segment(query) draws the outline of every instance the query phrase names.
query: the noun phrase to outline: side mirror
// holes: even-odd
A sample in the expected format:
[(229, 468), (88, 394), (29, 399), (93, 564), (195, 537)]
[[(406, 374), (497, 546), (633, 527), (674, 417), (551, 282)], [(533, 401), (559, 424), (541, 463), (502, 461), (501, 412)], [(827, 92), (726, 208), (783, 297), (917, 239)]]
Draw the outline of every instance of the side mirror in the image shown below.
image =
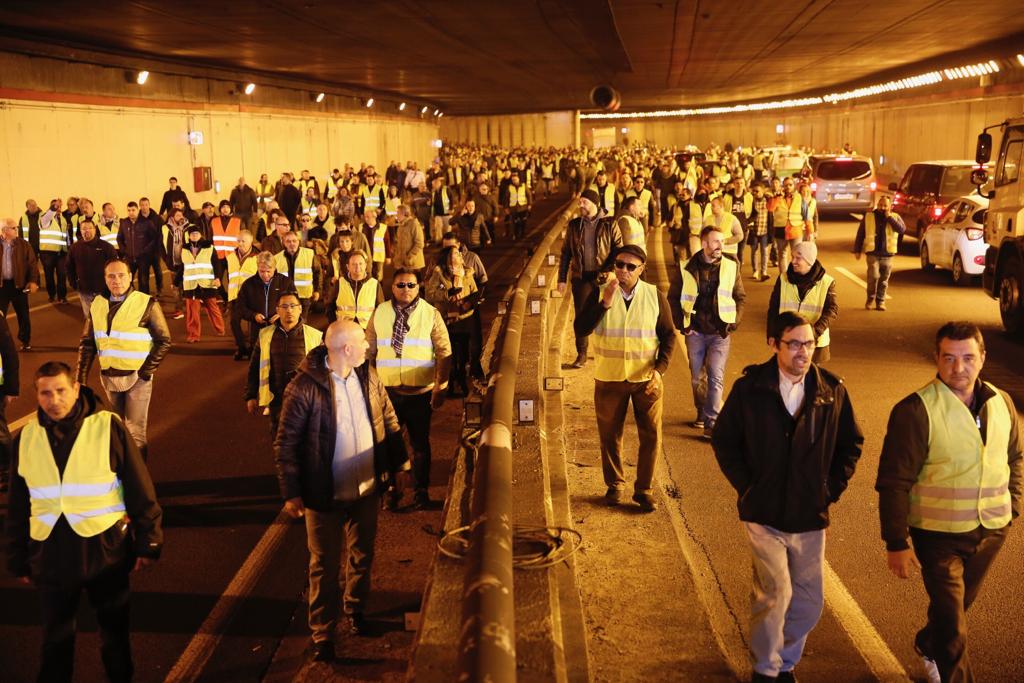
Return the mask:
[(898, 190), (898, 184), (895, 182), (890, 182), (888, 186), (889, 191), (894, 191), (894, 192)]
[(971, 176), (971, 181), (974, 185), (979, 187), (988, 182), (988, 172), (983, 168), (977, 168), (972, 171)]
[(977, 140), (975, 161), (979, 164), (984, 164), (990, 161), (992, 146), (992, 136), (986, 132), (980, 133)]

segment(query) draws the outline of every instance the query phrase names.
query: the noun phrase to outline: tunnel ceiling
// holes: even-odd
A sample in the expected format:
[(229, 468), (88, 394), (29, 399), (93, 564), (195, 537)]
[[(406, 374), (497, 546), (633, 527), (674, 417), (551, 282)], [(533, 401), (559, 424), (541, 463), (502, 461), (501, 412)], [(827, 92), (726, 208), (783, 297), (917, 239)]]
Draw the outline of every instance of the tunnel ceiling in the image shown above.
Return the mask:
[[(1007, 0), (907, 0), (876, 2), (841, 0), (748, 1), (538, 0), (534, 2), (439, 0), (420, 2), (389, 0), (367, 3), (321, 0), (213, 2), (136, 0), (132, 2), (35, 2), (7, 0), (0, 6), (0, 34), (25, 41), (106, 51), (134, 59), (150, 56), (193, 67), (213, 67), (262, 76), (424, 99), (451, 114), (500, 113), (589, 108), (589, 91), (595, 84), (609, 83), (621, 91), (623, 110), (743, 102), (822, 92), (915, 73), (921, 69), (958, 63), (928, 63), (955, 52), (984, 61), (1024, 49), (1024, 12)], [(1003, 54), (990, 54), (978, 46), (1003, 49)]]

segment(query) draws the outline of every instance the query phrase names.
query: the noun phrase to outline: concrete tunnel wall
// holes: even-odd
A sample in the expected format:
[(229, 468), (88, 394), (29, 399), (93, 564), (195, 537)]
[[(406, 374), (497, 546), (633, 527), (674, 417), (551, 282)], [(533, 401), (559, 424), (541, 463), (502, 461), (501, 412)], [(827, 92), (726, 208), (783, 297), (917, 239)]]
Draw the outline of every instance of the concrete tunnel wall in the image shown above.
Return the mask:
[[(184, 76), (152, 78), (145, 88), (127, 84), (124, 70), (0, 52), (0, 213), (14, 218), (23, 212), (26, 198), (35, 198), (44, 208), (52, 197), (87, 196), (98, 204), (110, 200), (123, 217), (126, 203), (147, 194), (157, 207), (170, 176), (176, 176), (196, 208), (202, 200), (216, 201), (227, 197), (241, 175), (254, 187), (263, 172), (274, 182), (282, 171), (308, 169), (320, 179), (328, 177), (332, 168), (365, 162), (384, 168), (390, 161), (428, 163), (437, 153), (431, 142), (439, 136), (436, 121), (356, 109), (359, 103), (316, 108), (311, 101), (301, 102), (293, 90), (258, 86), (253, 103), (240, 103), (223, 82)], [(220, 181), (220, 191), (194, 192), (192, 167), (211, 166), (214, 180)], [(189, 145), (188, 131), (203, 132), (203, 145)]]
[[(614, 128), (616, 142), (644, 142), (681, 148), (689, 143), (705, 149), (710, 143), (765, 146), (783, 143), (836, 151), (847, 141), (860, 153), (871, 156), (882, 179), (898, 179), (910, 163), (932, 159), (973, 159), (977, 134), (985, 127), (1024, 113), (1024, 84), (944, 93), (932, 96), (788, 110), (759, 114), (651, 120), (580, 120), (580, 142), (589, 145), (593, 138), (593, 129)], [(533, 115), (498, 117), (444, 117), (440, 135), (447, 141), (510, 145), (572, 146), (571, 125), (564, 134), (553, 135), (550, 126), (537, 126), (538, 116), (550, 121), (555, 114)], [(781, 136), (776, 133), (778, 123), (785, 127)], [(572, 118), (572, 112), (562, 112), (563, 116)]]

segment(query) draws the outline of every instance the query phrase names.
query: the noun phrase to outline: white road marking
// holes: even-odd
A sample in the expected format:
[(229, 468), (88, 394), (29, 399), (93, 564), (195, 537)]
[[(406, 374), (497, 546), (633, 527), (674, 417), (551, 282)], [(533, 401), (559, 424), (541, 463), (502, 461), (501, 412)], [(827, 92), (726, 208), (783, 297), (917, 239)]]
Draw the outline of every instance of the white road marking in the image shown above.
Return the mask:
[[(664, 495), (664, 490), (659, 486), (658, 491), (662, 495), (680, 547), (710, 622), (714, 636), (727, 664), (737, 676), (745, 675), (749, 668), (749, 655), (738, 624), (724, 600), (711, 559), (692, 541), (678, 506)], [(875, 676), (882, 682), (910, 680), (906, 671), (827, 561), (823, 564), (825, 601), (840, 625)], [(665, 265), (661, 231), (659, 228), (653, 236), (655, 240), (652, 254), (659, 283), (668, 286), (667, 269)], [(666, 457), (657, 460), (657, 479), (664, 482), (672, 481)], [(840, 272), (866, 289), (867, 283), (840, 266)]]
[(258, 580), (274, 558), (293, 520), (282, 509), (267, 529), (216, 603), (165, 679), (165, 683), (189, 683), (199, 678), (222, 637), (236, 610), (254, 588)]
[(23, 416), (8, 425), (9, 431), (13, 434), (16, 430), (20, 429), (25, 426), (30, 419), (36, 414), (34, 410), (33, 412)]
[[(867, 283), (862, 279), (843, 267), (837, 265), (836, 270), (866, 290), (867, 288)], [(886, 300), (891, 300), (892, 296), (886, 293)]]

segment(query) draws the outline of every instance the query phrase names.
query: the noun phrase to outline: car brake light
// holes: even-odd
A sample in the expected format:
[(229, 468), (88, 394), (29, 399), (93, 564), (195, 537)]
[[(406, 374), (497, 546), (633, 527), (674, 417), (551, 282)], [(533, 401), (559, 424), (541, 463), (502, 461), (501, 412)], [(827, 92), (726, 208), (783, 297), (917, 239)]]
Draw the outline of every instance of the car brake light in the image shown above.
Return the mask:
[(977, 240), (983, 238), (983, 230), (979, 228), (968, 228), (965, 232), (968, 240)]
[(944, 208), (941, 204), (936, 204), (933, 208), (933, 216), (936, 218), (940, 218), (943, 212)]
[(877, 190), (877, 182), (873, 180), (869, 183), (869, 187), (872, 192)]
[(810, 185), (812, 192), (816, 192), (818, 188), (817, 184), (816, 182), (812, 182)]
[(897, 192), (894, 196), (893, 199), (893, 204), (895, 205), (900, 204), (903, 198), (901, 194)]
[(985, 256), (983, 255), (976, 255), (973, 260), (976, 265), (984, 266), (985, 264)]

